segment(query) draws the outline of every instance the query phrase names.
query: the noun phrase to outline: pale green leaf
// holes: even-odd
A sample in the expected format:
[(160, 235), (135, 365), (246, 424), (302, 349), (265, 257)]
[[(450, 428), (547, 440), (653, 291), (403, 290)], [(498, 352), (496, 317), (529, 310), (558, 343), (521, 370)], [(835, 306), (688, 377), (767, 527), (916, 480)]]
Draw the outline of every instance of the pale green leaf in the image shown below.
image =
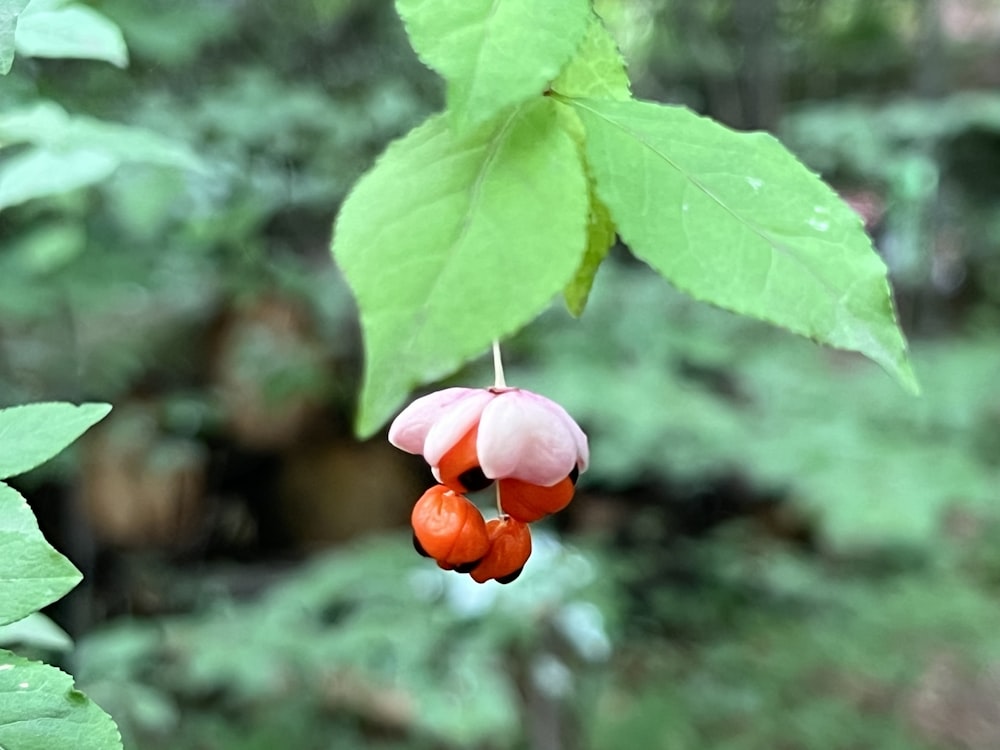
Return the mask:
[(82, 577), (72, 564), (47, 543), (39, 530), (33, 514), (22, 497), (15, 490), (0, 482), (0, 625), (4, 625), (21, 619), (57, 600), (79, 583)]
[(414, 48), (423, 60), (446, 79), (448, 86), (448, 108), (460, 130), (486, 121), (506, 108), (542, 94), (574, 52), (584, 35), (591, 15), (588, 0), (563, 0), (553, 3), (541, 3), (533, 0), (397, 0), (397, 9), (405, 24)]
[(0, 409), (0, 479), (23, 473), (43, 463), (58, 454), (93, 425), (105, 417), (112, 410), (108, 404), (90, 403), (77, 406), (69, 403), (50, 402), (32, 404)]
[(873, 249), (857, 215), (774, 138), (762, 133), (740, 134), (682, 108), (632, 101), (569, 100), (585, 124), (587, 161), (596, 181), (598, 194), (608, 207), (620, 236), (633, 252), (682, 290), (695, 297), (742, 314), (760, 318), (826, 344), (863, 353), (882, 366), (911, 391), (918, 387), (906, 355), (906, 343), (895, 319), (885, 265)]
[(573, 56), (550, 87), (558, 93), (568, 97), (625, 100), (631, 98), (630, 84), (623, 59), (614, 40), (599, 18), (593, 16), (583, 41)]
[[(587, 234), (585, 251), (575, 274), (563, 291), (565, 302), (572, 315), (579, 317), (585, 308), (597, 271), (615, 241), (616, 232), (614, 224), (607, 209), (595, 192), (593, 177), (584, 164), (588, 187), (588, 211)], [(585, 133), (582, 122), (574, 110), (568, 107), (557, 107), (557, 114), (560, 125), (574, 141), (585, 164)]]
[(112, 156), (120, 162), (150, 164), (194, 170), (203, 169), (201, 159), (184, 144), (144, 128), (108, 122), (84, 116), (71, 116), (60, 106), (51, 102), (39, 102), (27, 107), (0, 113), (0, 146), (21, 143), (27, 143), (61, 152), (88, 150)]
[(105, 153), (83, 150), (67, 152), (55, 152), (42, 148), (26, 150), (0, 163), (0, 210), (37, 198), (61, 194), (100, 182), (112, 174), (119, 165), (117, 158)]
[(6, 75), (11, 69), (15, 51), (15, 34), (19, 16), (28, 4), (28, 0), (0, 0), (0, 74)]
[(5, 256), (0, 261), (0, 278), (6, 273), (19, 276), (19, 283), (30, 283), (35, 278), (49, 274), (64, 268), (84, 251), (87, 241), (87, 229), (83, 224), (72, 222), (51, 222), (23, 232), (5, 247)]
[(552, 99), (544, 98), (463, 136), (457, 136), (439, 114), (391, 146), (348, 196), (335, 227), (333, 251), (358, 301), (366, 349), (366, 370), (358, 423), (359, 433), (367, 436), (380, 426), (414, 386), (445, 376), (489, 347), (491, 341), (511, 334), (536, 316), (570, 280), (584, 247), (587, 209), (585, 180), (576, 144), (558, 124)]
[(36, 612), (14, 622), (0, 627), (0, 646), (9, 647), (30, 648), (53, 652), (66, 652), (72, 649), (73, 645), (72, 640), (67, 633), (48, 617), (38, 612)]
[(70, 676), (51, 666), (28, 660), (6, 651), (0, 650), (0, 747), (4, 750), (121, 750), (122, 746), (119, 732), (112, 719), (85, 695), (76, 689)]
[(606, 207), (595, 194), (591, 191), (587, 231), (587, 245), (582, 261), (573, 278), (563, 291), (568, 309), (575, 317), (581, 315), (586, 305), (598, 269), (608, 253), (615, 240), (616, 233), (614, 224)]
[(59, 106), (49, 102), (41, 102), (28, 107), (0, 113), (0, 147), (15, 144), (33, 144), (36, 148), (27, 149), (0, 162), (0, 210), (35, 198), (59, 194), (97, 183), (107, 178), (123, 163), (141, 163), (192, 170), (203, 169), (198, 157), (185, 146), (146, 129), (106, 122), (83, 116), (70, 116)]
[(47, 3), (33, 0), (24, 11), (18, 21), (15, 41), (18, 53), (33, 57), (91, 59), (105, 61), (120, 67), (125, 67), (129, 61), (125, 41), (118, 26), (106, 17), (91, 8), (76, 4)]

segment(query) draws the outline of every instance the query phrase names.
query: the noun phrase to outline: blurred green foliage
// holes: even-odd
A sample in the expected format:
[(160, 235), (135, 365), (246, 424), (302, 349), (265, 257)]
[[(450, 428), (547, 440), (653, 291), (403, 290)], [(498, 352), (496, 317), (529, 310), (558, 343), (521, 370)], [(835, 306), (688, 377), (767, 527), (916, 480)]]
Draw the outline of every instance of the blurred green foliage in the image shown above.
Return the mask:
[[(231, 582), (219, 577), (215, 596), (210, 584), (201, 586), (207, 607), (199, 615), (117, 625), (89, 638), (80, 652), (79, 673), (93, 692), (109, 703), (125, 734), (142, 747), (198, 748), (208, 735), (219, 750), (244, 747), (248, 727), (261, 748), (283, 736), (297, 748), (395, 747), (407, 736), (414, 739), (407, 747), (430, 747), (443, 740), (458, 746), (508, 746), (517, 740), (519, 716), (538, 707), (526, 703), (517, 680), (536, 681), (535, 666), (548, 661), (573, 693), (589, 667), (605, 662), (610, 652), (608, 627), (596, 602), (608, 607), (608, 581), (599, 582), (596, 561), (544, 534), (537, 535), (534, 554), (519, 587), (481, 586), (462, 576), (445, 576), (415, 556), (408, 542), (397, 537), (370, 541), (301, 567), (264, 595), (246, 604), (225, 597)], [(228, 726), (219, 719), (227, 715), (246, 717)], [(376, 740), (365, 740), (365, 727), (375, 727)], [(230, 575), (253, 576), (252, 570)]]
[(844, 561), (820, 564), (779, 549), (762, 549), (744, 529), (684, 549), (705, 579), (697, 590), (673, 591), (656, 604), (671, 634), (666, 644), (630, 643), (623, 648), (622, 668), (608, 694), (594, 734), (594, 747), (719, 748), (873, 748), (989, 747), (997, 738), (991, 710), (976, 705), (977, 690), (986, 702), (996, 701), (996, 684), (983, 679), (982, 664), (995, 664), (997, 615), (992, 604), (993, 588), (975, 585), (958, 569), (916, 567), (900, 573), (873, 573), (872, 566)]
[[(265, 5), (248, 8), (196, 2), (145, 5), (107, 2), (101, 9), (121, 24), (132, 51), (131, 73), (18, 58), (5, 85), (16, 108), (0, 124), (4, 143), (16, 134), (59, 147), (61, 195), (33, 200), (0, 213), (5, 242), (0, 278), (4, 355), (0, 369), (0, 393), (6, 401), (24, 401), (41, 394), (122, 396), (153, 369), (195, 373), (198, 365), (172, 345), (177, 338), (205, 328), (207, 320), (235, 298), (253, 297), (277, 288), (318, 308), (330, 325), (325, 332), (333, 349), (351, 326), (347, 295), (332, 275), (325, 249), (332, 211), (344, 192), (387, 139), (400, 134), (440, 96), (432, 77), (415, 63), (389, 4), (302, 3), (281, 10), (282, 35), (261, 33), (278, 20)], [(198, 158), (198, 169), (167, 169), (122, 162), (122, 148), (148, 162), (169, 142)], [(65, 172), (72, 137), (89, 160), (100, 157), (99, 146), (112, 149), (98, 164), (81, 164), (80, 186), (102, 179), (93, 190), (73, 190), (73, 177)], [(45, 107), (49, 130), (17, 128), (12, 113)], [(151, 140), (132, 143), (113, 132), (127, 125), (143, 128)], [(52, 98), (72, 112), (76, 125), (56, 132), (61, 115)], [(7, 174), (22, 153), (10, 148), (0, 166)], [(218, 59), (219, 65), (206, 66), (204, 54)], [(181, 355), (166, 369), (163, 356)], [(24, 184), (14, 174), (4, 184)]]
[[(686, 102), (736, 125), (773, 124), (791, 148), (857, 205), (891, 267), (924, 396), (911, 399), (872, 365), (684, 299), (620, 252), (597, 275), (590, 306), (579, 322), (556, 308), (507, 347), (509, 380), (564, 402), (592, 436), (593, 461), (559, 538), (549, 538), (515, 587), (474, 587), (430, 568), (400, 535), (362, 541), (300, 567), (263, 560), (246, 567), (198, 553), (234, 521), (223, 498), (205, 530), (185, 532), (186, 554), (109, 551), (128, 574), (109, 575), (95, 562), (93, 624), (69, 662), (87, 690), (120, 721), (130, 748), (454, 748), (990, 749), (1000, 746), (996, 597), (1000, 576), (998, 326), (1000, 320), (997, 98), (988, 71), (997, 36), (984, 19), (971, 40), (938, 27), (939, 44), (927, 46), (926, 3), (897, 0), (776, 1), (769, 34), (749, 35), (745, 12), (769, 3), (605, 0), (601, 4), (629, 57), (638, 95)], [(304, 395), (328, 405), (326, 430), (344, 433), (360, 369), (353, 305), (326, 253), (336, 203), (386, 143), (442, 104), (444, 91), (410, 53), (390, 2), (299, 0), (281, 4), (104, 0), (91, 4), (121, 24), (130, 52), (130, 68), (19, 57), (3, 85), (3, 112), (59, 107), (74, 121), (134, 127), (193, 156), (198, 168), (118, 159), (100, 181), (0, 210), (0, 402), (88, 398), (135, 404), (145, 429), (209, 451), (237, 443), (224, 414), (252, 412), (238, 397), (250, 379), (280, 407)], [(315, 448), (312, 437), (251, 456), (255, 468)], [(272, 309), (306, 310), (310, 333), (269, 324)], [(0, 169), (37, 144), (27, 139), (0, 151)], [(940, 97), (925, 100), (927, 67), (945, 77)], [(780, 70), (775, 107), (765, 104), (770, 61)], [(751, 38), (769, 40), (772, 59), (757, 58)], [(470, 368), (461, 383), (489, 382), (482, 369)], [(137, 616), (103, 623), (103, 608)], [(221, 337), (232, 319), (254, 323)]]
[(537, 365), (513, 377), (528, 387), (556, 395), (589, 431), (594, 456), (589, 481), (622, 490), (638, 482), (667, 480), (697, 484), (702, 478), (736, 473), (763, 491), (781, 491), (814, 519), (825, 538), (835, 546), (915, 544), (926, 547), (937, 543), (945, 513), (951, 505), (984, 512), (995, 505), (998, 476), (995, 434), (1000, 423), (1000, 403), (994, 390), (1000, 359), (994, 336), (970, 336), (960, 341), (916, 341), (913, 355), (925, 392), (918, 400), (900, 391), (891, 379), (855, 356), (796, 341), (751, 321), (690, 301), (641, 268), (613, 266), (599, 274), (588, 313), (578, 322), (553, 312), (531, 350)]

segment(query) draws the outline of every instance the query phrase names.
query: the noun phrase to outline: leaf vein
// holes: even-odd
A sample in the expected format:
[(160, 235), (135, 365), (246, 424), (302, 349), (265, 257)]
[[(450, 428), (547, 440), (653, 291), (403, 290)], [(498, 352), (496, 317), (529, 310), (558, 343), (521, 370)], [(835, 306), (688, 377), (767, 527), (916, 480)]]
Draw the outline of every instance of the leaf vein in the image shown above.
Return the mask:
[[(767, 244), (773, 252), (788, 257), (798, 264), (807, 273), (831, 296), (838, 296), (837, 290), (796, 253), (786, 247), (769, 232), (735, 211), (696, 176), (690, 173), (668, 155), (659, 149), (640, 133), (588, 106), (581, 100), (571, 100), (573, 105), (583, 108), (632, 137), (639, 143), (662, 160), (704, 194), (737, 222), (745, 226)], [(808, 240), (817, 239), (807, 235)]]

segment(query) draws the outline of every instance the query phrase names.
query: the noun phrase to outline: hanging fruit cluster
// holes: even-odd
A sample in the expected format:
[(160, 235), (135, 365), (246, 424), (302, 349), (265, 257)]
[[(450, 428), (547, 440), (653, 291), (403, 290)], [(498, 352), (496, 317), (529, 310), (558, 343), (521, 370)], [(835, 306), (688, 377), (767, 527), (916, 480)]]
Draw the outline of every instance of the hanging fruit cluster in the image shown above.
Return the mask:
[[(529, 391), (499, 385), (488, 389), (450, 388), (427, 395), (413, 402), (396, 418), (389, 430), (389, 441), (402, 450), (425, 457), (437, 482), (417, 502), (411, 515), (416, 550), (436, 560), (441, 568), (469, 574), (477, 583), (493, 580), (506, 584), (518, 578), (532, 550), (528, 524), (563, 509), (572, 500), (578, 475), (587, 468), (589, 453), (586, 435), (559, 404)], [(487, 522), (466, 495), (496, 483), (499, 517)]]

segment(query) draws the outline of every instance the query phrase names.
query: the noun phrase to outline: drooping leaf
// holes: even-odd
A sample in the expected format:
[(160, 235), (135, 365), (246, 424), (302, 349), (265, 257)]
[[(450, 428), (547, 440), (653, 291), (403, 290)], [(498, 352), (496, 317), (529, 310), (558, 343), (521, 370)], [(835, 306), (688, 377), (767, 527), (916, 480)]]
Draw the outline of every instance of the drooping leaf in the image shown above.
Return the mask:
[(82, 577), (71, 563), (48, 544), (39, 530), (33, 514), (20, 494), (5, 484), (0, 483), (0, 592), (0, 626), (19, 620), (57, 600), (79, 583)]
[(484, 122), (504, 109), (541, 94), (571, 56), (583, 37), (591, 14), (588, 0), (561, 0), (552, 4), (529, 0), (397, 0), (397, 9), (405, 24), (413, 47), (423, 60), (446, 79), (448, 86), (448, 107), (459, 130)]
[(880, 364), (910, 390), (918, 388), (906, 355), (906, 343), (896, 323), (885, 266), (872, 247), (857, 215), (826, 185), (772, 137), (762, 133), (740, 134), (682, 108), (635, 101), (615, 101), (569, 100), (585, 125), (588, 164), (596, 179), (597, 193), (607, 206), (623, 241), (639, 256), (680, 289), (697, 298), (746, 315), (757, 317), (832, 346), (860, 352)]
[(573, 56), (552, 84), (553, 90), (567, 97), (624, 100), (631, 98), (630, 84), (623, 59), (612, 36), (598, 17), (592, 15), (585, 37)]
[(15, 33), (19, 16), (28, 4), (28, 0), (0, 0), (0, 74), (6, 75), (10, 71), (15, 53)]
[(587, 244), (583, 258), (573, 278), (563, 291), (568, 309), (575, 316), (580, 317), (585, 307), (598, 269), (614, 243), (616, 234), (615, 226), (606, 207), (592, 190), (590, 196), (590, 206), (587, 229)]
[(70, 116), (59, 106), (49, 102), (41, 102), (25, 108), (0, 113), (0, 145), (27, 143), (37, 146), (7, 158), (0, 166), (0, 210), (35, 198), (59, 194), (97, 183), (107, 178), (123, 163), (143, 163), (192, 170), (203, 169), (200, 160), (185, 146), (146, 129), (106, 122), (83, 116)]
[(52, 652), (67, 652), (73, 648), (73, 642), (67, 633), (48, 617), (40, 613), (36, 612), (14, 622), (0, 627), (0, 646), (5, 647), (32, 648)]
[(64, 153), (54, 152), (47, 149), (32, 149), (14, 156), (0, 164), (0, 210), (20, 204), (32, 199), (65, 193), (100, 182), (110, 176), (120, 164), (117, 159), (105, 153), (83, 150), (76, 150)]
[(70, 115), (56, 103), (41, 101), (29, 106), (0, 113), (0, 145), (27, 143), (61, 152), (83, 149), (102, 153), (115, 157), (118, 161), (150, 164), (195, 170), (203, 169), (201, 159), (185, 145), (148, 129), (104, 121), (82, 115)]
[(357, 298), (365, 341), (366, 370), (358, 423), (360, 434), (371, 435), (415, 385), (443, 377), (488, 348), (491, 341), (511, 334), (538, 314), (571, 278), (584, 248), (587, 209), (585, 179), (575, 143), (557, 123), (553, 100), (544, 98), (460, 137), (440, 114), (389, 147), (372, 170), (359, 181), (341, 209), (334, 235), (333, 252)]
[(28, 283), (52, 273), (64, 267), (83, 252), (87, 243), (87, 229), (79, 223), (53, 222), (29, 231), (24, 232), (16, 239), (5, 246), (5, 256), (0, 261), (0, 278), (7, 274), (17, 276), (20, 283)]
[(110, 405), (98, 403), (83, 404), (78, 406), (67, 403), (51, 402), (31, 404), (0, 409), (0, 479), (23, 473), (43, 463), (56, 455), (73, 442), (90, 427), (105, 417), (110, 411)]
[(112, 719), (85, 695), (75, 688), (71, 677), (54, 667), (28, 660), (0, 649), (0, 748), (6, 750), (120, 750), (122, 746), (120, 735)]
[(105, 16), (84, 5), (55, 3), (33, 0), (25, 9), (17, 23), (16, 46), (18, 53), (33, 57), (92, 59), (106, 61), (121, 68), (128, 64), (128, 53), (124, 38), (118, 26)]
[[(552, 89), (559, 94), (575, 97), (597, 97), (618, 100), (631, 99), (628, 79), (622, 58), (613, 39), (598, 17), (594, 16), (581, 46), (553, 84)], [(615, 241), (616, 233), (614, 224), (607, 209), (594, 190), (594, 180), (584, 164), (588, 182), (588, 199), (589, 203), (586, 250), (574, 276), (563, 292), (567, 307), (573, 315), (579, 317), (585, 308), (597, 271)], [(585, 162), (586, 134), (582, 123), (574, 110), (567, 107), (560, 107), (557, 111), (561, 124), (576, 143)]]

